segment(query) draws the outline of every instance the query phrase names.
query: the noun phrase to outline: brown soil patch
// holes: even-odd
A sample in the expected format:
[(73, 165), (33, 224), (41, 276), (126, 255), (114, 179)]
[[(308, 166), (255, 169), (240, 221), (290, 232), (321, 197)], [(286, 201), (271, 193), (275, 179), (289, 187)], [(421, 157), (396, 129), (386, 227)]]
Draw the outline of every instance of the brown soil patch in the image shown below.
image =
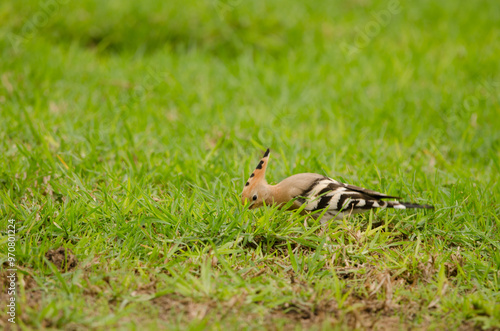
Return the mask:
[(298, 324), (305, 328), (321, 325), (328, 324), (332, 326), (345, 324), (350, 329), (383, 330), (393, 330), (408, 329), (409, 327), (407, 315), (403, 320), (398, 316), (404, 313), (406, 307), (390, 308), (383, 301), (371, 300), (363, 300), (353, 296), (348, 298), (344, 305), (347, 307), (356, 307), (345, 314), (339, 309), (336, 300), (326, 300), (313, 305), (287, 303), (273, 310), (267, 318), (271, 325), (277, 319), (288, 319), (287, 325), (292, 326)]
[(54, 250), (49, 250), (45, 255), (48, 261), (52, 263), (61, 271), (68, 271), (73, 269), (77, 266), (78, 262), (77, 258), (71, 250), (63, 247), (59, 247), (58, 249)]
[[(264, 327), (269, 330), (282, 329), (294, 329), (299, 325), (306, 329), (316, 329), (322, 327), (374, 330), (405, 330), (417, 327), (424, 330), (428, 328), (431, 322), (430, 316), (426, 315), (423, 321), (417, 322), (416, 318), (424, 307), (419, 303), (399, 297), (393, 297), (394, 289), (399, 286), (405, 286), (407, 281), (401, 274), (393, 275), (389, 270), (377, 270), (374, 266), (362, 265), (363, 266), (343, 267), (336, 269), (341, 278), (357, 280), (362, 291), (352, 291), (340, 307), (333, 293), (324, 293), (319, 297), (313, 296), (306, 301), (292, 300), (272, 309), (268, 308), (258, 314), (255, 309), (249, 314), (248, 309), (247, 293), (243, 291), (226, 301), (218, 301), (210, 297), (196, 298), (186, 297), (177, 293), (170, 293), (144, 302), (144, 313), (130, 315), (127, 319), (150, 321), (156, 318), (155, 313), (151, 313), (151, 308), (158, 312), (157, 317), (161, 320), (160, 325), (169, 325), (174, 321), (182, 320), (188, 322), (194, 320), (207, 319), (221, 326), (231, 322), (234, 316), (238, 316), (238, 320), (247, 325), (252, 325), (253, 321), (264, 321)], [(23, 305), (36, 309), (40, 306), (44, 293), (34, 278), (31, 270), (25, 269), (27, 273), (19, 281), (19, 285), (24, 287), (25, 299)], [(79, 263), (71, 250), (61, 247), (55, 250), (49, 250), (44, 256), (60, 270), (72, 270)], [(96, 285), (90, 283), (87, 269), (83, 278), (87, 283), (82, 294), (93, 304), (98, 296), (102, 296), (115, 306), (121, 302), (115, 299)], [(154, 295), (158, 290), (157, 277), (151, 276), (149, 280), (135, 289), (130, 296), (143, 296)], [(433, 259), (419, 263), (419, 277), (425, 278), (433, 277), (437, 271)], [(310, 286), (291, 271), (291, 286), (297, 293)], [(477, 330), (480, 326), (471, 321), (463, 321), (458, 330)], [(454, 274), (454, 264), (461, 264), (458, 256), (447, 268), (447, 274)], [(252, 278), (269, 271), (263, 268), (261, 271), (245, 274), (245, 278)], [(29, 325), (28, 317), (22, 313), (18, 317)], [(50, 320), (43, 322), (45, 327), (55, 327)], [(11, 327), (0, 320), (0, 329)], [(5, 275), (1, 272), (2, 284), (5, 289)], [(0, 292), (0, 302), (3, 302), (5, 291)], [(363, 273), (356, 272), (361, 268), (365, 269)], [(82, 264), (79, 268), (88, 269)], [(98, 263), (93, 260), (89, 264)]]
[(159, 309), (159, 316), (164, 319), (169, 320), (172, 314), (187, 314), (188, 319), (200, 319), (204, 318), (207, 314), (217, 306), (216, 302), (212, 300), (205, 302), (200, 303), (196, 302), (189, 298), (179, 296), (171, 294), (156, 298), (152, 300), (153, 305)]

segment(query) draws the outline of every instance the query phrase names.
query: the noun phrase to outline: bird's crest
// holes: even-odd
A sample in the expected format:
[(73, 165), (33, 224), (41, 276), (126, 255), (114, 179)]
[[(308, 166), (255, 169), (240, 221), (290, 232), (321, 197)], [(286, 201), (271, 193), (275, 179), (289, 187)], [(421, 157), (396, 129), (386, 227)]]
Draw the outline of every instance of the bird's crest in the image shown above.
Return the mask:
[(265, 174), (267, 167), (270, 153), (270, 149), (268, 148), (259, 163), (256, 168), (250, 176), (250, 177), (245, 184), (245, 186), (243, 190), (243, 194), (244, 196), (246, 191), (252, 191), (256, 186), (267, 183), (265, 179)]

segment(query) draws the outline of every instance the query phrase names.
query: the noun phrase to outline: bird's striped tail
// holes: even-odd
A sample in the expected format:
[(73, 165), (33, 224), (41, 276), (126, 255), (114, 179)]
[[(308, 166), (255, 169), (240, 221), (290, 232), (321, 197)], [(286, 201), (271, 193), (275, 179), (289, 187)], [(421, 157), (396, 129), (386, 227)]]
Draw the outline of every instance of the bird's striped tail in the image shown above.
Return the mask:
[(387, 201), (388, 205), (387, 204), (387, 208), (402, 209), (434, 209), (434, 206), (428, 205), (423, 205), (412, 203), (405, 202), (391, 201)]

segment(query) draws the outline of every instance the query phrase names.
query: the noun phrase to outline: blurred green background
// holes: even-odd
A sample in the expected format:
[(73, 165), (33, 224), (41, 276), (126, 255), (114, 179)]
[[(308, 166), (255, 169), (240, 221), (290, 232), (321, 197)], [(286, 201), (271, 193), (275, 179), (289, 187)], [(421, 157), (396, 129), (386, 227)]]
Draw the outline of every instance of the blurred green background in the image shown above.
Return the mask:
[[(304, 158), (311, 152), (325, 154), (339, 154), (349, 161), (368, 153), (375, 163), (383, 156), (411, 163), (416, 151), (427, 149), (443, 156), (436, 161), (481, 168), (490, 167), (493, 156), (498, 157), (499, 132), (498, 127), (499, 16), (496, 1), (484, 1), (465, 4), (425, 1), (418, 4), (394, 2), (399, 11), (380, 24), (374, 14), (391, 9), (391, 1), (319, 1), (309, 4), (299, 2), (227, 1), (144, 2), (126, 1), (4, 1), (0, 8), (2, 61), (1, 69), (9, 88), (2, 84), (4, 117), (9, 123), (3, 137), (32, 139), (25, 122), (16, 120), (21, 113), (41, 119), (46, 130), (58, 144), (71, 143), (76, 153), (85, 148), (79, 142), (61, 138), (65, 131), (89, 134), (100, 132), (94, 125), (110, 122), (104, 129), (135, 123), (139, 137), (145, 127), (150, 143), (165, 142), (154, 147), (179, 150), (200, 148), (200, 134), (216, 135), (221, 133), (233, 142), (252, 139), (275, 148), (295, 146)], [(102, 133), (92, 142), (106, 144), (108, 135)]]

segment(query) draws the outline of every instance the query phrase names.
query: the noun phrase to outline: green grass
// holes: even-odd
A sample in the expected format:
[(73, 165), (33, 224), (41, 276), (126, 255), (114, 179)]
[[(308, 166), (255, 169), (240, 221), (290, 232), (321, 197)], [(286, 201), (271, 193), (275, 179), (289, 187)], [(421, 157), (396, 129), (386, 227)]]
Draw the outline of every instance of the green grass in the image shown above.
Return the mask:
[[(315, 2), (285, 1), (182, 2), (82, 1), (38, 2), (1, 1), (0, 14), (0, 262), (7, 262), (7, 220), (15, 218), (17, 229), (18, 301), (16, 326), (23, 329), (263, 329), (350, 329), (354, 328), (405, 329), (463, 329), (500, 327), (500, 117), (500, 7), (496, 1), (440, 1), (402, 2), (383, 25), (376, 22), (375, 15), (390, 8), (392, 1)], [(294, 173), (315, 172), (417, 202), (436, 205), (435, 211), (384, 211), (331, 223), (325, 228), (299, 215), (270, 208), (250, 211), (241, 206), (239, 194), (266, 147), (272, 150), (267, 176), (273, 184)], [(78, 261), (72, 268), (60, 268), (50, 254), (60, 246), (72, 250)], [(8, 296), (2, 272), (1, 303)], [(1, 327), (9, 327), (6, 313), (2, 313)]]

